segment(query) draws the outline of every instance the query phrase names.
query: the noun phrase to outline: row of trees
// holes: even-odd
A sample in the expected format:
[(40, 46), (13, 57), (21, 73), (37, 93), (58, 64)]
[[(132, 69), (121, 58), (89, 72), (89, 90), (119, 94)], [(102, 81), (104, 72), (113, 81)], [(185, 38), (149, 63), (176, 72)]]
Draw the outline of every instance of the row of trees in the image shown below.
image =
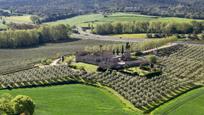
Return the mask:
[(43, 26), (37, 29), (27, 30), (10, 30), (2, 32), (0, 32), (0, 48), (13, 48), (28, 47), (35, 46), (43, 43), (52, 42), (57, 42), (61, 40), (67, 40), (69, 37), (71, 30), (69, 26), (61, 25), (58, 25), (54, 26)]
[(182, 23), (176, 23), (174, 22), (170, 23), (162, 22), (156, 21), (158, 22), (139, 22), (121, 23), (112, 23), (98, 24), (95, 29), (96, 34), (106, 35), (107, 34), (113, 34), (134, 33), (160, 33), (168, 35), (171, 34), (186, 34), (193, 33), (197, 34), (202, 32), (204, 29), (204, 22), (193, 21), (189, 23), (184, 22)]
[(9, 94), (4, 94), (0, 96), (0, 114), (7, 115), (21, 115), (19, 114), (26, 115), (33, 115), (35, 107), (35, 105), (33, 101), (30, 97), (22, 95), (19, 95), (15, 97), (13, 97)]
[[(117, 54), (118, 54), (123, 51), (121, 50), (125, 48), (127, 50), (127, 49), (131, 52), (143, 51), (155, 48), (158, 48), (159, 47), (178, 40), (177, 39), (175, 36), (171, 36), (173, 37), (168, 37), (165, 39), (161, 39), (151, 40), (145, 41), (138, 43), (129, 43), (125, 45), (125, 47), (123, 45), (124, 45), (123, 43), (115, 44), (109, 44), (101, 46), (95, 45), (97, 46), (89, 46), (85, 47), (85, 51), (90, 52), (95, 52), (106, 51), (113, 52)], [(124, 47), (122, 48), (121, 46), (122, 46)]]

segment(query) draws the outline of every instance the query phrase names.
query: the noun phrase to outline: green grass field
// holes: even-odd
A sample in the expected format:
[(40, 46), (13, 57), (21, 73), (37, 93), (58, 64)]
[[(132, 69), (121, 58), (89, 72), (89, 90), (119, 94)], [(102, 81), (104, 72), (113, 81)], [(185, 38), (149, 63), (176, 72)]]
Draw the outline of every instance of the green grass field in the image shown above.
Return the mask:
[(155, 115), (203, 115), (204, 111), (204, 87), (201, 88), (197, 89), (196, 89), (189, 92), (163, 105), (154, 111), (153, 112), (152, 114)]
[(26, 15), (22, 16), (16, 16), (4, 17), (4, 19), (8, 22), (21, 23), (32, 23), (31, 18), (30, 20), (30, 15)]
[(82, 67), (88, 72), (97, 72), (97, 70), (98, 66), (90, 64), (79, 62), (77, 63), (71, 64), (77, 67), (78, 68), (82, 68)]
[(150, 16), (137, 14), (127, 13), (115, 13), (111, 15), (110, 15), (107, 17), (105, 17), (101, 14), (92, 14), (82, 15), (71, 18), (66, 19), (53, 22), (46, 23), (49, 24), (67, 24), (80, 26), (85, 27), (87, 27), (89, 23), (94, 25), (109, 22), (129, 22), (133, 21), (137, 22), (142, 21), (155, 21), (172, 22), (190, 22), (194, 19), (179, 18), (175, 17), (164, 17)]
[(76, 84), (71, 85), (55, 86), (50, 87), (38, 88), (16, 89), (15, 89), (11, 91), (6, 90), (2, 90), (1, 89), (0, 94), (5, 93), (9, 93), (13, 95), (16, 95), (21, 94), (29, 96), (33, 99), (36, 104), (36, 110), (34, 114), (37, 115), (136, 115), (140, 114), (140, 112), (136, 112), (127, 108), (117, 96), (113, 95), (106, 90), (105, 89), (89, 86), (77, 84)]
[[(14, 23), (32, 23), (31, 18), (30, 20), (30, 15), (26, 15), (22, 16), (15, 16), (3, 17), (3, 18), (6, 22), (7, 23), (13, 22)], [(0, 20), (0, 29), (6, 29), (7, 27), (7, 25), (3, 25)]]

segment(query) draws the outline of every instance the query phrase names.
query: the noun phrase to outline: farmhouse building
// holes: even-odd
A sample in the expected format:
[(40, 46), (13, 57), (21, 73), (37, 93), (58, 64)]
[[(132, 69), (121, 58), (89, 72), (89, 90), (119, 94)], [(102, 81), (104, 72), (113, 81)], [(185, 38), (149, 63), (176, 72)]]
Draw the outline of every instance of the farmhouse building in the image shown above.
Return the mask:
[(121, 69), (127, 67), (140, 66), (142, 64), (144, 65), (149, 63), (145, 60), (146, 59), (140, 58), (136, 60), (132, 60), (131, 58), (131, 54), (129, 52), (125, 52), (124, 54), (119, 55), (115, 55), (111, 52), (99, 52), (95, 53), (83, 52), (77, 52), (76, 55), (76, 62), (82, 62), (97, 65), (101, 68), (104, 69)]

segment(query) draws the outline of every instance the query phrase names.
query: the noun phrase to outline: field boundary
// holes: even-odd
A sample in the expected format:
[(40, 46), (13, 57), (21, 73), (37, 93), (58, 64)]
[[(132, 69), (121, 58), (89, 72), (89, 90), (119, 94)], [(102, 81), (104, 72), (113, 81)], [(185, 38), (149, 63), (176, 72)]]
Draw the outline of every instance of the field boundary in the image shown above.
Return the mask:
[(127, 100), (114, 90), (113, 89), (106, 86), (101, 86), (103, 85), (99, 86), (100, 87), (103, 89), (107, 90), (107, 91), (113, 95), (117, 96), (122, 103), (129, 109), (135, 112), (141, 112), (141, 114), (144, 113), (144, 112), (134, 106), (131, 102)]
[[(171, 101), (170, 101), (165, 104), (164, 103), (164, 107), (162, 106), (154, 111), (153, 111), (151, 115), (155, 115), (159, 114), (162, 115), (166, 115), (171, 112), (175, 110), (177, 108), (181, 106), (187, 102), (195, 99), (200, 96), (204, 94), (204, 87), (198, 87), (200, 88), (195, 89), (197, 88), (190, 90), (192, 91), (187, 92), (182, 95), (177, 97), (178, 98), (175, 98)], [(191, 95), (189, 97), (189, 94), (193, 94)], [(167, 106), (169, 106), (168, 109), (167, 108), (166, 110)], [(165, 109), (162, 110), (162, 108), (163, 108)], [(161, 112), (160, 110), (161, 109)]]
[(36, 64), (34, 63), (30, 63), (32, 64), (28, 64), (24, 66), (17, 66), (13, 68), (8, 69), (6, 70), (0, 71), (0, 75), (4, 75), (11, 74), (22, 71), (31, 69), (36, 68), (38, 67), (34, 66)]

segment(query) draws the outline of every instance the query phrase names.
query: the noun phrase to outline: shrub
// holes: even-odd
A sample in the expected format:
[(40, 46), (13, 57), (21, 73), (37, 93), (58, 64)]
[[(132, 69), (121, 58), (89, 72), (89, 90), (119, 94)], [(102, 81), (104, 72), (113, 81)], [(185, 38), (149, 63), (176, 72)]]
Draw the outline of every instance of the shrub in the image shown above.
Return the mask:
[(2, 115), (6, 114), (5, 115), (9, 114), (9, 115), (13, 113), (13, 111), (12, 106), (10, 102), (13, 97), (9, 94), (4, 94), (0, 96), (0, 115), (4, 114)]
[(22, 95), (19, 95), (17, 96), (13, 99), (11, 100), (12, 106), (13, 104), (13, 109), (15, 114), (19, 114), (23, 113), (25, 114), (29, 113), (27, 114), (32, 115), (34, 113), (35, 105), (33, 101), (30, 97)]
[(35, 105), (31, 98), (27, 96), (19, 95), (14, 98), (9, 94), (4, 94), (0, 96), (0, 115), (21, 115), (19, 114), (32, 115), (34, 113)]
[(42, 61), (41, 59), (41, 64), (46, 65), (48, 65), (52, 63), (52, 60), (50, 59), (43, 59)]
[(156, 56), (152, 55), (148, 55), (147, 58), (147, 59), (149, 63), (153, 63), (153, 64), (157, 62), (157, 60)]

